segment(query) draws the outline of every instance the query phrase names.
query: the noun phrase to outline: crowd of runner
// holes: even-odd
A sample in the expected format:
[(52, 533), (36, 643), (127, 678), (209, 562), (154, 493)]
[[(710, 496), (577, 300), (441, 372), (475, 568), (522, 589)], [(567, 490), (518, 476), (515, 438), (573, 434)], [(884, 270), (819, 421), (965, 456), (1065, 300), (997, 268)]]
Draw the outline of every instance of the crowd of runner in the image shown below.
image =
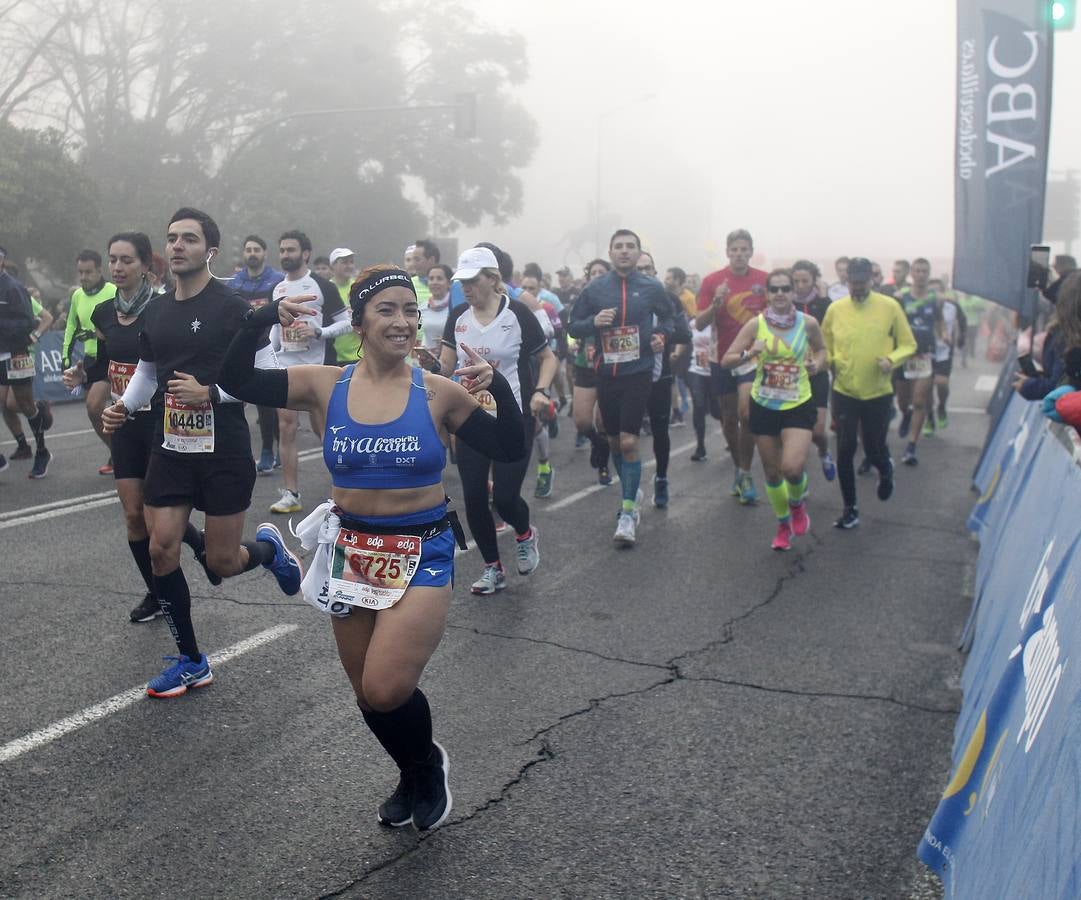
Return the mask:
[[(280, 271), (268, 265), (268, 240), (253, 233), (243, 241), (243, 264), (227, 278), (212, 272), (221, 237), (214, 219), (198, 209), (182, 208), (167, 223), (162, 258), (144, 233), (118, 232), (100, 254), (84, 250), (66, 318), (64, 385), (82, 401), (109, 457), (99, 471), (116, 479), (132, 559), (147, 589), (129, 617), (141, 623), (164, 616), (178, 652), (146, 688), (153, 697), (174, 697), (212, 682), (214, 674), (196, 639), (181, 551), (186, 544), (212, 584), (263, 565), (288, 595), (299, 594), (330, 617), (341, 659), (365, 722), (399, 768), (399, 784), (377, 811), (383, 824), (429, 829), (445, 820), (451, 809), (448, 753), (433, 737), (431, 713), (418, 681), (442, 636), (450, 603), (455, 546), (465, 548), (465, 533), (442, 488), (447, 456), (458, 468), (466, 523), (483, 561), (470, 593), (492, 595), (509, 584), (497, 534), (514, 529), (513, 569), (526, 578), (541, 566), (540, 535), (528, 502), (558, 496), (551, 444), (566, 421), (602, 486), (613, 485), (614, 544), (635, 546), (647, 491), (655, 509), (669, 505), (670, 429), (692, 424), (695, 463), (710, 455), (710, 418), (719, 421), (734, 473), (730, 493), (739, 506), (759, 503), (754, 457), (759, 456), (762, 491), (777, 520), (771, 548), (784, 552), (810, 529), (807, 464), (812, 445), (825, 480), (840, 482), (840, 530), (860, 525), (856, 474), (876, 470), (879, 501), (894, 492), (894, 463), (887, 443), (892, 421), (905, 444), (901, 463), (916, 466), (920, 439), (949, 426), (949, 382), (954, 360), (974, 340), (974, 308), (932, 277), (928, 260), (897, 261), (887, 282), (879, 265), (863, 257), (838, 258), (832, 283), (807, 259), (767, 271), (754, 267), (753, 236), (741, 228), (726, 236), (727, 266), (700, 279), (676, 265), (661, 269), (633, 230), (612, 234), (607, 258), (548, 274), (534, 262), (517, 271), (508, 251), (488, 242), (466, 249), (451, 268), (434, 241), (419, 240), (405, 248), (401, 265), (365, 260), (343, 245), (314, 260), (312, 241), (297, 229), (276, 239)], [(30, 478), (45, 478), (52, 457), (44, 442), (53, 415), (33, 394), (35, 344), (52, 320), (12, 273), (0, 271), (0, 406), (17, 445), (12, 460), (31, 459)], [(244, 541), (245, 517), (258, 476), (282, 479), (271, 515), (307, 514), (293, 532), (310, 556), (306, 572), (279, 527), (265, 521)], [(297, 437), (302, 415), (322, 446), (331, 499), (301, 497)], [(643, 438), (651, 443), (655, 472), (643, 487)], [(243, 404), (256, 406), (256, 450)], [(202, 530), (189, 521), (193, 508), (206, 514)]]

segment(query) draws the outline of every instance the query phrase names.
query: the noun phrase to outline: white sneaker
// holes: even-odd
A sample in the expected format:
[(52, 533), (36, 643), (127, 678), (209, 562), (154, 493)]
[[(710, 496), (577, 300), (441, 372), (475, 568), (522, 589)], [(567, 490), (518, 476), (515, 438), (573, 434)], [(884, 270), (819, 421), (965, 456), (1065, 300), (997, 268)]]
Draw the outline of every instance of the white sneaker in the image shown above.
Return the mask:
[(634, 514), (630, 512), (622, 512), (619, 517), (616, 530), (613, 537), (613, 541), (618, 545), (631, 546), (635, 544), (636, 540), (636, 522)]
[(538, 566), (540, 560), (537, 529), (535, 525), (530, 528), (530, 537), (523, 540), (516, 540), (517, 568), (519, 574), (525, 576), (532, 574)]
[(288, 489), (283, 489), (281, 499), (270, 506), (270, 512), (277, 514), (287, 514), (301, 511), (303, 507), (300, 501), (300, 495)]
[(477, 595), (490, 595), (507, 587), (506, 577), (501, 565), (497, 564), (486, 565), (481, 577), (471, 585), (471, 593)]

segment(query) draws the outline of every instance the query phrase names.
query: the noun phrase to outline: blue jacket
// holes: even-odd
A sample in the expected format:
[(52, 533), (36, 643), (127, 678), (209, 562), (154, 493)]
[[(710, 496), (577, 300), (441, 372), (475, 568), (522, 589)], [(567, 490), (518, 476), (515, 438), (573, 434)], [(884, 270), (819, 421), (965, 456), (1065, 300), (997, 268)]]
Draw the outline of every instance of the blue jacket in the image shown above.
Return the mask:
[[(660, 281), (634, 271), (624, 277), (613, 271), (587, 284), (575, 303), (568, 326), (569, 335), (578, 339), (593, 339), (596, 348), (595, 363), (598, 372), (610, 376), (628, 375), (653, 369), (654, 355), (650, 345), (651, 334), (659, 333), (669, 340), (673, 334), (674, 320), (672, 303)], [(626, 329), (622, 334), (637, 340), (639, 358), (620, 362), (605, 361), (605, 341), (609, 342), (610, 352), (616, 348), (612, 342), (614, 329)], [(612, 325), (599, 333), (593, 322), (595, 315), (603, 309), (616, 309), (616, 316)]]

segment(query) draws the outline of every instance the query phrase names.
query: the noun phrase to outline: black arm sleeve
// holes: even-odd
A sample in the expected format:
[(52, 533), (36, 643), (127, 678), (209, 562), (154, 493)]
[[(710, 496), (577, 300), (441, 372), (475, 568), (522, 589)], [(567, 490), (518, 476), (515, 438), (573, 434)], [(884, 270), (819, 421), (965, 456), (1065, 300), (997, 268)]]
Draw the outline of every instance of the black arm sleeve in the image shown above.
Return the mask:
[(251, 324), (258, 316), (258, 311), (247, 315), (244, 327), (235, 334), (225, 355), (217, 380), (219, 387), (240, 400), (270, 407), (287, 408), (288, 394), (288, 369), (263, 370), (255, 368), (255, 355), (261, 344), (265, 343), (264, 326), (259, 323)]
[(471, 447), (494, 461), (513, 462), (525, 457), (527, 449), (525, 438), (524, 418), (508, 382), (499, 372), (495, 370), (489, 390), (497, 403), (497, 414), (495, 418), (477, 407), (454, 433)]

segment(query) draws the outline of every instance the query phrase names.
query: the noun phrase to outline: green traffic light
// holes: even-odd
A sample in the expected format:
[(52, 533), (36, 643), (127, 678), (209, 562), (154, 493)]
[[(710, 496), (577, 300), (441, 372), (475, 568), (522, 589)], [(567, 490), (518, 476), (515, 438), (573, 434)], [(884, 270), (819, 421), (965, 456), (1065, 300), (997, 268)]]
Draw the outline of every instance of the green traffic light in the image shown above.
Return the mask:
[(1052, 27), (1057, 30), (1063, 30), (1072, 29), (1076, 23), (1077, 0), (1055, 0), (1049, 4)]

